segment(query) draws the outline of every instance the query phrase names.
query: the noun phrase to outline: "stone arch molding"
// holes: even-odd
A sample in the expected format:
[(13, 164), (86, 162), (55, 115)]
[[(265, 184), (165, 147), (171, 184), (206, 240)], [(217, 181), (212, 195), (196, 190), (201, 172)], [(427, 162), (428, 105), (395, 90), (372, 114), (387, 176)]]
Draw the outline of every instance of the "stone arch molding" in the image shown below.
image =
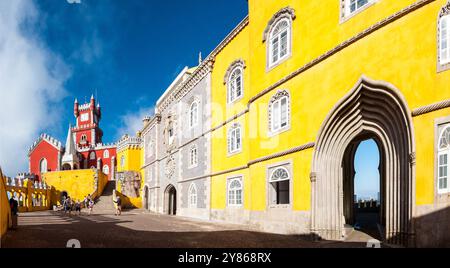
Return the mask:
[(263, 42), (265, 42), (269, 39), (269, 35), (272, 30), (273, 26), (280, 20), (284, 18), (288, 18), (291, 22), (296, 19), (296, 15), (294, 9), (290, 7), (285, 7), (280, 10), (275, 14), (273, 16), (268, 23), (263, 33)]
[(332, 110), (323, 123), (316, 142), (311, 175), (312, 198), (311, 231), (316, 237), (333, 240), (340, 240), (344, 238), (344, 227), (345, 223), (344, 210), (344, 171), (345, 155), (356, 141), (369, 138), (375, 138), (380, 148), (380, 156), (384, 164), (380, 170), (382, 199), (385, 203), (384, 220), (385, 231), (384, 238), (389, 243), (407, 245), (414, 242), (414, 228), (412, 220), (413, 215), (415, 184), (415, 151), (412, 117), (407, 104), (400, 91), (390, 84), (383, 82), (375, 81), (363, 76), (356, 85)]
[[(231, 63), (226, 72), (224, 77), (224, 81), (223, 82), (225, 86), (227, 84), (230, 77), (233, 71), (238, 67), (242, 69), (242, 71), (246, 68), (245, 61), (242, 59), (238, 59)], [(242, 74), (243, 76), (243, 73)]]

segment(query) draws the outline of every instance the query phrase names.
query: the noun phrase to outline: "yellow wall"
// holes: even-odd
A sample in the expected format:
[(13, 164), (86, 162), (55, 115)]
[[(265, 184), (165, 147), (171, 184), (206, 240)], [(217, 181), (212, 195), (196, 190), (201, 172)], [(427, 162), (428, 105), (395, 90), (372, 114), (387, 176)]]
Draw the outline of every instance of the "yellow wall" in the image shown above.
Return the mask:
[(3, 175), (1, 169), (0, 172), (0, 239), (5, 234), (11, 223), (11, 215), (9, 203), (6, 192), (5, 183), (5, 178)]
[[(250, 161), (315, 141), (321, 125), (336, 103), (348, 93), (363, 75), (372, 79), (389, 82), (401, 91), (411, 110), (450, 98), (450, 71), (437, 73), (437, 17), (441, 8), (448, 1), (440, 0), (426, 5), (376, 31), (280, 85), (251, 104), (249, 112), (235, 120), (244, 124), (243, 153), (227, 158), (226, 133), (229, 124), (213, 132), (212, 143), (212, 171), (217, 172), (245, 165)], [(415, 2), (414, 0), (380, 1), (345, 22), (340, 23), (339, 0), (332, 5), (327, 1), (264, 0), (264, 5), (258, 0), (249, 0), (249, 25), (216, 56), (212, 79), (212, 99), (214, 107), (222, 107), (213, 111), (213, 127), (222, 124), (224, 120), (245, 109), (248, 100), (313, 60), (376, 23)], [(288, 159), (293, 159), (293, 177), (294, 191), (293, 210), (302, 211), (310, 210), (310, 182), (309, 178), (312, 162), (313, 148), (284, 157), (262, 162), (238, 172), (248, 174), (251, 187), (244, 190), (245, 200), (250, 200), (250, 204), (245, 204), (245, 209), (264, 210), (266, 201), (266, 170), (268, 165)], [(450, 115), (448, 109), (413, 118), (417, 159), (416, 176), (416, 205), (433, 204), (435, 187), (434, 176), (434, 119)], [(278, 11), (288, 5), (296, 11), (296, 18), (293, 22), (293, 37), (292, 56), (272, 70), (266, 71), (266, 49), (267, 43), (263, 42), (263, 32), (272, 16)], [(280, 89), (289, 91), (291, 95), (291, 129), (273, 137), (268, 137), (267, 109), (270, 98)], [(223, 77), (231, 62), (240, 58), (245, 59), (247, 67), (244, 71), (245, 96), (237, 105), (226, 106), (226, 88), (223, 84)], [(212, 209), (223, 209), (226, 201), (224, 178), (229, 177), (231, 173), (212, 178)]]
[[(116, 189), (121, 196), (123, 207), (129, 207), (142, 208), (142, 190), (144, 187), (144, 180), (143, 180), (145, 173), (144, 169), (142, 169), (144, 156), (144, 150), (141, 148), (133, 148), (129, 147), (118, 151), (118, 165), (117, 172), (132, 171), (139, 172), (141, 176), (141, 186), (140, 197), (136, 198), (133, 198), (125, 196), (121, 193), (122, 189), (120, 183), (117, 182)], [(121, 165), (122, 156), (125, 156), (125, 161), (124, 166)]]
[[(74, 170), (70, 171), (48, 172), (43, 175), (43, 179), (46, 183), (52, 187), (52, 197), (51, 199), (53, 204), (60, 205), (60, 194), (65, 190), (72, 199), (81, 201), (89, 194), (93, 194), (93, 198), (100, 196), (102, 192), (108, 181), (107, 176), (101, 172), (92, 169), (86, 170)], [(97, 174), (98, 173), (98, 189), (95, 193), (96, 186), (95, 188), (94, 179)]]

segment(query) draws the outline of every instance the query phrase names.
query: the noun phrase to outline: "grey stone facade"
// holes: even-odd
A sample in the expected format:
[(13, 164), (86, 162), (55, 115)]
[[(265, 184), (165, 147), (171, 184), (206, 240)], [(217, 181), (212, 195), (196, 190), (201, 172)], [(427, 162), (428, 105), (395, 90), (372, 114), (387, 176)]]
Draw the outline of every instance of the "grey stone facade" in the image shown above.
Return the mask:
[[(210, 125), (211, 111), (210, 104), (211, 80), (209, 66), (204, 64), (199, 67), (190, 69), (185, 68), (166, 91), (156, 105), (156, 114), (153, 118), (144, 120), (144, 128), (142, 133), (144, 152), (145, 185), (144, 190), (144, 208), (156, 213), (169, 214), (205, 219), (209, 219), (210, 197), (210, 186), (209, 177), (204, 177), (210, 174), (210, 140), (209, 135), (203, 135)], [(197, 116), (194, 125), (191, 121), (191, 107), (194, 102), (197, 106)], [(191, 152), (194, 148), (196, 157), (191, 160)], [(192, 195), (190, 204), (190, 192), (191, 187), (195, 188)]]

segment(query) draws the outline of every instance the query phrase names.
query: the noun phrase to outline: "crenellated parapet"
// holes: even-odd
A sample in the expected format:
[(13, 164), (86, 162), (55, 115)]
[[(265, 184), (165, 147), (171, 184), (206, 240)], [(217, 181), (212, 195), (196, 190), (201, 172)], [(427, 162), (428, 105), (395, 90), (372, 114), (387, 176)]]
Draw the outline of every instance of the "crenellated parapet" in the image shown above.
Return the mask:
[(64, 148), (61, 142), (51, 136), (47, 134), (44, 133), (40, 135), (40, 136), (33, 144), (29, 149), (28, 151), (28, 155), (30, 155), (33, 151), (39, 144), (41, 141), (45, 141), (57, 149), (61, 152), (65, 149)]
[(77, 149), (78, 149), (78, 152), (85, 152), (93, 150), (111, 149), (113, 149), (117, 148), (117, 143), (99, 143), (95, 145), (93, 145), (93, 144), (85, 146), (81, 146), (79, 145)]
[(117, 147), (118, 152), (120, 152), (126, 149), (138, 149), (142, 148), (143, 139), (139, 137), (132, 137), (128, 135), (124, 135), (119, 141)]

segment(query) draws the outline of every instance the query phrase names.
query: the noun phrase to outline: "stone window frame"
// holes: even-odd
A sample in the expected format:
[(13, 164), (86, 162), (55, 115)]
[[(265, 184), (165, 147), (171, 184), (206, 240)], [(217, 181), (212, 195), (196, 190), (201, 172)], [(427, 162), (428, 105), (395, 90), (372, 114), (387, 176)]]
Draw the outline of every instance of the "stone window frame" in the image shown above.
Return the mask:
[[(242, 175), (235, 175), (227, 178), (226, 185), (226, 207), (229, 208), (239, 209), (244, 207), (244, 176)], [(230, 204), (230, 200), (229, 196), (230, 190), (230, 186), (233, 181), (239, 181), (241, 186), (240, 191), (241, 189), (241, 204)]]
[(109, 150), (106, 149), (103, 153), (103, 157), (104, 159), (108, 159), (110, 157)]
[[(189, 187), (188, 194), (188, 208), (198, 208), (198, 191), (196, 183), (192, 182)], [(192, 190), (196, 191), (195, 192), (195, 204), (192, 203)]]
[[(227, 156), (229, 157), (233, 156), (242, 152), (243, 144), (243, 138), (244, 134), (243, 133), (243, 129), (241, 124), (236, 122), (237, 123), (234, 123), (228, 128), (227, 133)], [(240, 139), (240, 147), (233, 151), (230, 151), (230, 144), (232, 130), (233, 131), (237, 129), (239, 129)]]
[(91, 152), (90, 152), (89, 156), (89, 160), (97, 160), (97, 157), (95, 152), (93, 151)]
[[(443, 72), (450, 69), (450, 61), (447, 63), (441, 64), (441, 53), (440, 49), (441, 45), (441, 21), (443, 17), (447, 16), (450, 16), (450, 1), (447, 1), (446, 5), (441, 8), (437, 19), (437, 73)], [(448, 50), (450, 50), (450, 17), (449, 17), (448, 34), (449, 37), (448, 40), (449, 41), (447, 45), (448, 46)], [(449, 61), (450, 59), (450, 51), (449, 53)]]
[(125, 168), (125, 162), (126, 160), (124, 155), (122, 155), (120, 161), (120, 166), (121, 168)]
[[(263, 43), (266, 43), (266, 73), (269, 72), (286, 61), (292, 57), (293, 41), (293, 22), (296, 18), (295, 10), (289, 6), (284, 8), (283, 8), (276, 13), (269, 21), (263, 33)], [(287, 20), (289, 25), (288, 30), (288, 45), (289, 47), (287, 55), (277, 61), (278, 62), (271, 63), (271, 55), (272, 55), (270, 42), (272, 33), (278, 24), (283, 20)]]
[[(439, 151), (439, 145), (441, 134), (443, 130), (450, 126), (450, 116), (439, 118), (435, 120), (435, 130), (434, 153), (434, 183), (433, 188), (435, 192), (435, 200), (437, 204), (450, 204), (450, 192), (440, 192), (438, 182), (439, 184), (438, 178), (439, 174), (438, 169), (438, 165), (439, 157), (438, 159)], [(450, 180), (447, 181), (450, 183)]]
[[(192, 169), (198, 166), (198, 148), (196, 144), (195, 144), (191, 146), (190, 145), (189, 154), (189, 158), (188, 156), (189, 162), (188, 168), (191, 169)], [(193, 163), (192, 154), (195, 149), (195, 158)]]
[(372, 6), (376, 4), (379, 0), (368, 0), (368, 3), (362, 7), (356, 10), (352, 13), (351, 14), (347, 14), (347, 5), (349, 0), (339, 0), (340, 2), (340, 24), (341, 24), (347, 21), (361, 13)]
[[(278, 135), (291, 129), (291, 95), (288, 89), (279, 89), (271, 98), (269, 102), (268, 109), (268, 136), (271, 137)], [(281, 127), (277, 130), (273, 130), (272, 126), (273, 116), (273, 103), (279, 100), (284, 97), (288, 97), (287, 108), (287, 124), (285, 127)]]
[[(287, 160), (272, 164), (268, 165), (266, 169), (266, 186), (267, 192), (266, 190), (267, 202), (267, 208), (272, 210), (273, 209), (284, 209), (291, 210), (293, 206), (293, 181), (294, 177), (293, 166), (293, 161), (294, 160), (291, 159)], [(278, 169), (279, 168), (283, 168), (287, 170), (289, 174), (289, 204), (284, 204), (280, 205), (276, 204), (272, 204), (271, 197), (272, 197), (271, 190), (271, 184), (270, 179), (274, 171)]]
[[(226, 87), (226, 93), (227, 105), (229, 105), (233, 104), (237, 102), (243, 98), (245, 92), (244, 79), (244, 71), (246, 67), (244, 60), (240, 59), (238, 59), (231, 63), (226, 72), (224, 78), (224, 84)], [(232, 101), (230, 98), (230, 81), (235, 71), (238, 71), (236, 70), (240, 70), (241, 74), (240, 73), (241, 79), (241, 94), (233, 99)]]
[[(48, 172), (48, 161), (44, 156), (39, 162), (39, 170), (41, 174)], [(43, 172), (43, 163), (45, 163), (45, 169)]]
[[(189, 129), (192, 129), (199, 125), (200, 117), (200, 111), (201, 107), (200, 106), (200, 101), (199, 101), (196, 99), (194, 99), (191, 103), (189, 107), (189, 117), (188, 115), (189, 120), (188, 125), (189, 125)], [(192, 110), (194, 105), (197, 105), (195, 117), (196, 118), (195, 123), (193, 120), (192, 115), (193, 117)]]

